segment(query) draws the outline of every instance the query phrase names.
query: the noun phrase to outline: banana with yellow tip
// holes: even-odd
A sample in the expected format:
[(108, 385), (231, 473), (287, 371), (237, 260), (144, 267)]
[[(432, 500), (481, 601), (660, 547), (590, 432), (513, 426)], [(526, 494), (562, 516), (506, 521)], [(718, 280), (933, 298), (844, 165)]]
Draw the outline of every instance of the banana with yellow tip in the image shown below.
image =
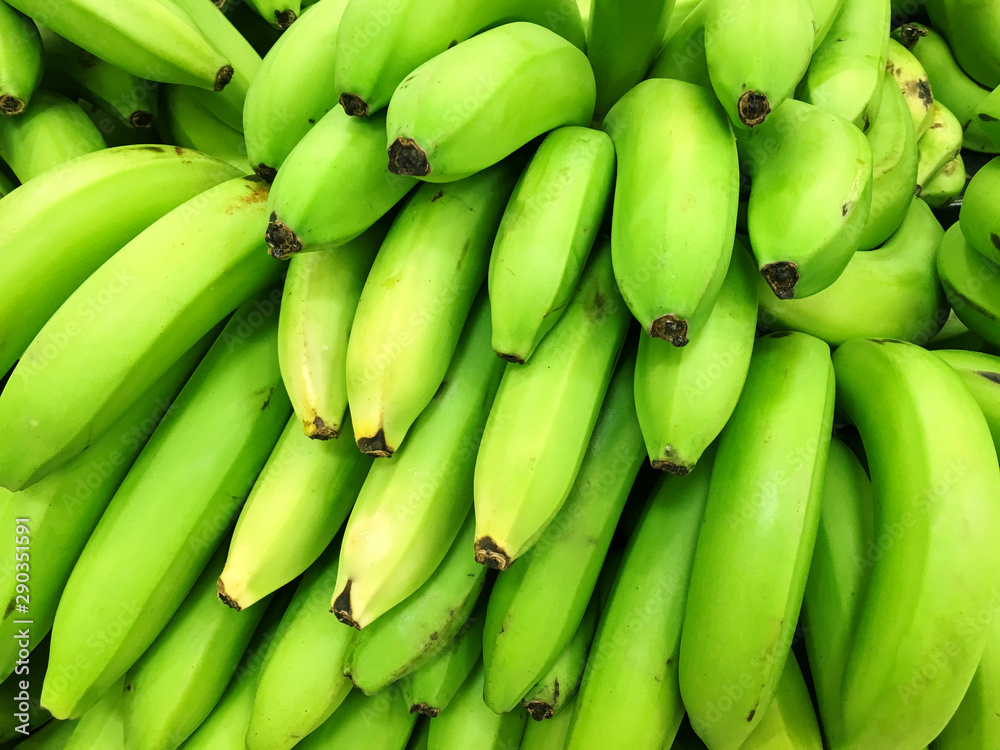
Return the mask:
[(934, 100), (931, 83), (925, 70), (913, 53), (894, 38), (888, 40), (886, 64), (886, 74), (896, 82), (904, 97), (912, 122), (915, 135), (918, 141), (931, 126), (934, 118)]
[(940, 168), (926, 183), (921, 189), (919, 198), (932, 208), (941, 208), (954, 202), (965, 190), (968, 179), (964, 162), (960, 152), (957, 156)]

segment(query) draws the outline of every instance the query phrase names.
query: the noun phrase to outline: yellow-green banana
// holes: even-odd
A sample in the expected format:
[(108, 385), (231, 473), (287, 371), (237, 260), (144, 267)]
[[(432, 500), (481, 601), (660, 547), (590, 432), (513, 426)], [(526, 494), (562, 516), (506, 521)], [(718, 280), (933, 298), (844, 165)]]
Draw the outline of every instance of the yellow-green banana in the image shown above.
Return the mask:
[(774, 696), (760, 722), (741, 747), (741, 750), (823, 750), (823, 744), (817, 719), (806, 683), (794, 654), (790, 654), (787, 658)]
[(474, 300), (487, 275), (490, 249), (516, 176), (516, 163), (508, 161), (461, 181), (446, 185), (422, 185), (397, 215), (373, 263), (358, 302), (346, 354), (347, 395), (358, 449), (380, 458), (391, 456), (403, 443), (407, 432), (441, 385)]
[(371, 468), (348, 520), (341, 552), (339, 573), (334, 592), (334, 606), (342, 620), (346, 618), (362, 629), (414, 593), (428, 579), (441, 562), (472, 507), (472, 483), (479, 440), (503, 372), (503, 364), (490, 350), (490, 309), (484, 293), (474, 307), (440, 388), (414, 425), (405, 446), (391, 458), (379, 460)]
[(452, 701), (449, 709), (431, 722), (428, 740), (428, 750), (451, 750), (455, 748), (476, 748), (480, 750), (513, 750), (519, 747), (527, 716), (525, 712), (518, 709), (502, 714), (494, 713), (484, 702), (482, 696), (484, 670), (481, 661), (472, 671)]
[(958, 372), (978, 403), (990, 429), (996, 449), (1000, 451), (1000, 384), (1000, 357), (988, 353), (974, 352), (957, 349), (935, 351), (936, 354), (950, 365)]
[[(749, 242), (762, 274), (778, 299), (805, 298), (826, 288), (838, 278), (857, 249), (870, 212), (872, 197), (872, 148), (862, 132), (842, 117), (805, 102), (788, 100), (787, 105), (770, 116), (764, 125), (751, 130), (742, 148), (752, 173), (748, 213)], [(790, 200), (799, 208), (789, 213)], [(881, 86), (875, 90), (881, 97)]]
[(575, 706), (575, 698), (568, 701), (563, 710), (549, 719), (542, 721), (528, 721), (525, 726), (519, 750), (550, 750), (554, 748), (565, 748), (569, 734), (569, 729)]
[(161, 87), (162, 95), (162, 105), (159, 110), (161, 126), (168, 135), (170, 141), (178, 145), (204, 153), (227, 162), (244, 174), (252, 173), (243, 139), (240, 133), (226, 124), (210, 111), (204, 105), (195, 95), (199, 90), (189, 87), (168, 84)]
[(710, 315), (698, 337), (681, 349), (646, 335), (640, 338), (635, 373), (635, 404), (649, 460), (653, 468), (683, 475), (693, 469), (702, 453), (721, 431), (735, 407), (747, 373), (755, 334), (758, 298), (756, 265), (748, 250), (737, 240), (723, 285)]
[(980, 168), (969, 182), (962, 199), (959, 220), (963, 234), (970, 245), (987, 259), (1000, 264), (1000, 157), (995, 157)]
[[(474, 484), (476, 526), (475, 559), (492, 568), (505, 570), (533, 544), (566, 501), (585, 454), (628, 327), (628, 313), (614, 284), (610, 243), (603, 239), (591, 256), (578, 287), (558, 323), (543, 340), (530, 361), (522, 365), (508, 363), (488, 418), (476, 461)], [(512, 474), (510, 466), (520, 467)]]
[[(934, 118), (934, 99), (931, 85), (927, 73), (920, 62), (911, 51), (894, 38), (889, 38), (886, 57), (886, 76), (897, 84), (906, 102), (915, 135), (918, 140), (924, 135), (931, 126)], [(879, 110), (881, 116), (881, 106)]]
[(124, 694), (124, 677), (109, 687), (97, 703), (80, 717), (79, 723), (65, 745), (65, 750), (90, 750), (95, 747), (104, 750), (124, 750), (122, 701)]
[(918, 151), (919, 155), (916, 185), (916, 191), (919, 196), (923, 185), (929, 180), (947, 163), (956, 157), (960, 152), (962, 144), (962, 131), (960, 121), (940, 102), (934, 102), (932, 109), (933, 113), (932, 123), (927, 131), (918, 141)]
[(991, 88), (1000, 86), (1000, 42), (994, 33), (1000, 24), (1000, 8), (994, 3), (981, 0), (927, 0), (926, 9), (932, 24), (948, 41), (956, 58), (963, 69), (974, 79), (984, 86)]
[(983, 350), (985, 346), (984, 340), (965, 326), (952, 309), (941, 330), (925, 344), (925, 348), (933, 350), (948, 349), (959, 349), (967, 351), (978, 352)]
[(0, 2), (0, 35), (4, 40), (4, 47), (0, 55), (0, 115), (15, 116), (23, 113), (40, 82), (43, 73), (42, 46), (38, 30), (34, 22), (28, 17), (4, 2)]
[(330, 748), (377, 748), (381, 750), (404, 750), (416, 721), (416, 716), (408, 712), (397, 685), (392, 685), (377, 694), (369, 697), (358, 690), (351, 691), (341, 705), (325, 722), (297, 746), (303, 750), (326, 750)]
[(826, 37), (832, 25), (836, 19), (843, 5), (844, 0), (811, 0), (811, 4), (813, 13), (813, 24), (815, 32), (814, 39), (814, 50), (821, 44)]
[[(648, 334), (683, 347), (705, 322), (720, 290), (732, 251), (738, 200), (738, 159), (734, 137), (726, 115), (709, 90), (681, 81), (657, 79), (640, 82), (613, 107), (602, 125), (614, 141), (618, 162), (611, 234), (615, 277), (626, 304)], [(664, 132), (684, 135), (666, 138)]]
[(941, 208), (953, 203), (965, 190), (968, 178), (963, 158), (960, 152), (955, 158), (945, 164), (922, 186), (919, 198), (932, 208)]
[(528, 360), (540, 341), (558, 320), (570, 298), (596, 239), (614, 180), (615, 154), (612, 142), (606, 133), (579, 127), (565, 127), (554, 130), (544, 139), (517, 183), (498, 228), (490, 257), (488, 278), (493, 328), (493, 349), (505, 360), (522, 363)]
[(755, 345), (747, 380), (736, 409), (720, 437), (704, 519), (697, 541), (679, 653), (680, 690), (694, 729), (713, 750), (736, 750), (761, 722), (776, 691), (795, 630), (816, 535), (833, 414), (834, 374), (827, 343), (796, 331), (759, 337)]
[(283, 31), (289, 28), (301, 12), (301, 0), (245, 0), (249, 5), (264, 19), (276, 28)]
[(977, 252), (964, 236), (960, 223), (955, 223), (946, 231), (939, 248), (937, 260), (938, 275), (948, 300), (960, 320), (972, 331), (993, 345), (1000, 346), (1000, 265)]
[(431, 182), (449, 182), (469, 176), (496, 163), (544, 132), (563, 125), (588, 125), (594, 113), (595, 97), (594, 73), (582, 51), (553, 32), (533, 23), (515, 22), (493, 28), (456, 45), (416, 68), (396, 89), (389, 104), (386, 123), (390, 172), (399, 175), (409, 175)]
[[(265, 217), (266, 185), (257, 177), (229, 180), (184, 203), (146, 229), (91, 275), (47, 322), (20, 359), (0, 398), (0, 420), (5, 426), (7, 438), (0, 447), (0, 485), (16, 490), (29, 485), (79, 452), (118, 419), (178, 357), (242, 301), (268, 286), (284, 270), (263, 252), (259, 231)], [(65, 409), (65, 395), (73, 393), (74, 409)]]

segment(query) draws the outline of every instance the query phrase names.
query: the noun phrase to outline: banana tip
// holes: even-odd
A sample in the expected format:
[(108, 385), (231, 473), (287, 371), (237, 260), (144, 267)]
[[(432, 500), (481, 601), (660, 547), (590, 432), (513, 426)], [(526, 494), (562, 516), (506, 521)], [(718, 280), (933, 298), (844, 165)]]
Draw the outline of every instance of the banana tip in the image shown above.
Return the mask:
[(23, 99), (5, 94), (0, 96), (0, 114), (7, 116), (13, 116), (21, 114), (25, 109), (26, 105)]
[(693, 466), (689, 466), (665, 459), (658, 459), (650, 461), (651, 466), (654, 470), (663, 471), (678, 476), (685, 476), (690, 473)]
[(737, 114), (742, 123), (751, 128), (764, 122), (771, 110), (767, 96), (752, 90), (748, 90), (739, 97), (737, 104)]
[(234, 74), (234, 68), (230, 65), (224, 65), (217, 73), (214, 86), (214, 90), (217, 92), (223, 90), (230, 82)]
[(426, 152), (412, 139), (400, 137), (395, 139), (388, 149), (389, 162), (387, 167), (391, 173), (398, 175), (421, 177), (427, 176), (431, 172)]
[(912, 23), (907, 23), (900, 27), (899, 32), (899, 40), (902, 45), (908, 49), (912, 49), (922, 37), (926, 36), (928, 30)]
[(426, 703), (420, 702), (421, 703), (416, 703), (410, 706), (409, 711), (410, 714), (418, 713), (419, 714), (424, 715), (430, 718), (436, 718), (440, 713), (440, 709), (432, 706)]
[(339, 428), (332, 426), (328, 426), (322, 418), (315, 414), (312, 420), (303, 421), (304, 432), (309, 438), (323, 440), (335, 439), (339, 437)]
[(539, 721), (552, 718), (555, 712), (553, 706), (546, 701), (536, 700), (523, 702), (523, 706), (532, 719)]
[(286, 224), (276, 218), (276, 214), (272, 212), (265, 236), (265, 240), (268, 246), (270, 255), (276, 259), (283, 260), (302, 250), (302, 243), (293, 230)]
[(650, 324), (648, 332), (650, 336), (668, 341), (676, 347), (684, 347), (688, 342), (687, 335), (688, 325), (687, 321), (670, 314), (659, 317)]
[(242, 607), (237, 602), (237, 601), (227, 594), (225, 586), (222, 578), (219, 578), (217, 582), (217, 590), (219, 599), (229, 607), (237, 611), (241, 611)]
[(255, 173), (268, 183), (273, 183), (276, 176), (277, 169), (259, 162), (258, 164), (253, 167)]
[(502, 571), (506, 570), (512, 562), (508, 554), (500, 547), (496, 543), (491, 537), (485, 536), (476, 540), (475, 545), (475, 559), (477, 563), (482, 564), (490, 568)]
[(780, 261), (767, 264), (761, 268), (760, 272), (776, 296), (782, 300), (792, 299), (799, 276), (796, 263)]
[(359, 96), (353, 93), (345, 92), (339, 96), (339, 102), (348, 115), (354, 117), (367, 117), (370, 113), (368, 104)]
[(350, 595), (352, 584), (352, 580), (348, 579), (341, 593), (335, 597), (331, 611), (340, 622), (356, 629), (361, 630), (360, 626), (353, 617)]
[(291, 9), (287, 9), (283, 10), (274, 10), (276, 28), (283, 31), (289, 27), (297, 18), (296, 13)]
[(153, 114), (145, 110), (134, 110), (129, 117), (129, 123), (133, 128), (142, 129), (151, 128), (155, 119)]
[(499, 357), (504, 360), (511, 363), (518, 364), (524, 364), (526, 360), (520, 356), (515, 354), (509, 354), (498, 352), (496, 352)]
[(380, 428), (375, 435), (368, 437), (361, 437), (356, 440), (359, 449), (364, 453), (371, 456), (387, 458), (393, 455), (394, 449), (389, 446), (386, 441), (383, 429)]

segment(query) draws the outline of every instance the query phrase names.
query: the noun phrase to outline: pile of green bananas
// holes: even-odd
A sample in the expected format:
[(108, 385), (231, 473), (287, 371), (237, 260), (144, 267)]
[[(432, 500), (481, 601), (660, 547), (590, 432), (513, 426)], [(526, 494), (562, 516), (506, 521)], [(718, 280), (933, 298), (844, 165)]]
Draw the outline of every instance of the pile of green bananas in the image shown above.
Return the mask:
[(1000, 4), (958, 0), (0, 0), (0, 748), (96, 750), (518, 750), (823, 750), (1000, 750), (1000, 156), (1000, 91)]

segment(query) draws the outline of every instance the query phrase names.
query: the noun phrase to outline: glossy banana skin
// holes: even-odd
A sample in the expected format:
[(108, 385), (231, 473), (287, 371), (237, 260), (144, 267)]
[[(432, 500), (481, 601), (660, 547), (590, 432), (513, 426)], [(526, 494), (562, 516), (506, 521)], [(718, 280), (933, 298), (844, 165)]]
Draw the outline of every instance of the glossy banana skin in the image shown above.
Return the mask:
[(518, 747), (524, 730), (527, 714), (519, 709), (498, 715), (488, 708), (482, 698), (484, 672), (481, 662), (472, 671), (451, 703), (450, 709), (431, 722), (428, 740), (428, 750), (449, 750), (453, 748), (482, 748), (486, 750), (507, 750)]
[(941, 208), (953, 202), (966, 188), (968, 178), (964, 161), (960, 154), (940, 168), (922, 188), (919, 198), (932, 208)]
[(1000, 221), (997, 216), (997, 208), (1000, 204), (1000, 158), (993, 158), (977, 171), (966, 187), (960, 211), (960, 222), (963, 234), (970, 245), (987, 259), (1000, 264)]
[(32, 20), (9, 5), (5, 3), (0, 7), (0, 35), (4, 40), (4, 48), (0, 54), (0, 115), (15, 116), (23, 113), (42, 78), (43, 68), (41, 39), (37, 28)]
[(961, 321), (972, 331), (991, 344), (1000, 346), (1000, 265), (976, 252), (964, 235), (960, 222), (953, 225), (946, 231), (938, 253), (937, 264), (939, 278), (949, 302)]
[(404, 750), (415, 723), (417, 716), (408, 712), (398, 686), (392, 685), (375, 695), (367, 696), (359, 690), (352, 690), (333, 714), (323, 724), (296, 746), (302, 750), (324, 750), (328, 748), (357, 748), (370, 747), (382, 750)]
[(823, 750), (823, 744), (817, 719), (806, 683), (794, 654), (790, 654), (786, 660), (776, 692), (761, 721), (742, 746), (743, 750), (776, 750), (780, 748), (794, 748), (804, 750)]
[(1000, 85), (1000, 45), (994, 33), (1000, 21), (1000, 10), (992, 3), (981, 0), (960, 0), (956, 2), (946, 2), (942, 0), (928, 0), (926, 7), (933, 26), (947, 39), (960, 65), (972, 78), (985, 87), (994, 88)]
[(82, 750), (86, 748), (99, 747), (119, 750), (124, 747), (122, 704), (124, 692), (124, 678), (119, 680), (105, 692), (98, 702), (80, 718), (79, 722), (66, 744), (67, 750)]
[[(986, 419), (958, 374), (934, 354), (912, 344), (882, 339), (856, 339), (839, 347), (833, 357), (836, 371), (838, 408), (859, 430), (871, 473), (875, 512), (874, 537), (879, 540), (878, 554), (866, 555), (871, 577), (859, 604), (842, 686), (843, 748), (918, 747), (938, 736), (957, 709), (976, 670), (986, 643), (986, 631), (971, 633), (955, 614), (983, 612), (995, 596), (995, 570), (1000, 553), (992, 541), (1000, 525), (1000, 507), (982, 500), (1000, 494), (1000, 472)], [(928, 675), (922, 669), (944, 658), (950, 668)], [(956, 574), (964, 585), (955, 587)]]
[(940, 102), (935, 102), (933, 106), (933, 117), (931, 126), (918, 142), (919, 155), (917, 177), (917, 196), (921, 192), (923, 184), (933, 177), (941, 167), (956, 157), (960, 152), (962, 144), (962, 134), (961, 125), (956, 117)]
[(714, 4), (699, 1), (690, 13), (671, 30), (668, 30), (664, 43), (651, 65), (647, 78), (664, 78), (685, 81), (711, 90), (712, 86), (707, 65), (705, 46), (705, 27), (710, 22), (719, 22), (718, 14), (711, 13)]
[(250, 168), (242, 135), (211, 112), (198, 97), (199, 90), (189, 87), (167, 84), (160, 87), (162, 101), (160, 123), (161, 132), (167, 132), (167, 139), (187, 148), (218, 158), (238, 169), (241, 174), (250, 174), (254, 171)]
[(930, 81), (922, 65), (912, 52), (891, 36), (888, 41), (886, 65), (886, 77), (895, 80), (904, 96), (911, 119), (915, 135), (918, 140), (926, 133), (932, 124), (934, 99)]
[(448, 182), (467, 177), (500, 161), (538, 136), (558, 126), (589, 124), (594, 112), (595, 90), (593, 72), (585, 55), (575, 46), (543, 27), (528, 22), (516, 22), (493, 28), (453, 47), (415, 69), (396, 89), (388, 107), (386, 127), (390, 173), (417, 177), (427, 182)]
[[(719, 292), (731, 257), (738, 199), (738, 162), (735, 140), (724, 112), (710, 91), (686, 82), (657, 79), (639, 83), (612, 108), (603, 125), (615, 144), (618, 160), (612, 224), (612, 244), (615, 278), (626, 304), (648, 334), (682, 347), (705, 322)], [(666, 129), (685, 134), (683, 138), (662, 138)]]
[(1000, 357), (985, 353), (953, 349), (951, 350), (936, 350), (934, 353), (956, 369), (980, 406), (992, 434), (995, 446), (1000, 450), (1000, 407), (996, 397), (1000, 392)]

